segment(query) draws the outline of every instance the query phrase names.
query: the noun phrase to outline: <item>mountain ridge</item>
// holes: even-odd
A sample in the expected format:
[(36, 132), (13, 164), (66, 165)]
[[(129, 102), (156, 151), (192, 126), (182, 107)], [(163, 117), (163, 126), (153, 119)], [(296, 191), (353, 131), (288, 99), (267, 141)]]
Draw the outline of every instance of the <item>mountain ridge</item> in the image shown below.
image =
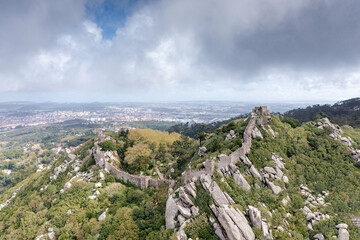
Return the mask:
[[(139, 135), (135, 137), (126, 132), (102, 134), (84, 143), (72, 154), (60, 156), (50, 168), (34, 174), (0, 196), (5, 201), (14, 196), (0, 211), (0, 237), (10, 239), (200, 239), (320, 239), (337, 236), (341, 239), (358, 239), (360, 232), (355, 220), (360, 216), (359, 187), (360, 173), (357, 167), (358, 155), (358, 136), (342, 132), (341, 128), (325, 119), (315, 122), (304, 123), (300, 126), (293, 126), (283, 121), (281, 116), (270, 115), (266, 108), (256, 108), (251, 117), (231, 121), (206, 136), (201, 145), (197, 141), (181, 136), (165, 144), (161, 142), (153, 144)], [(140, 180), (127, 182), (123, 174), (117, 176), (111, 173), (113, 167)], [(160, 184), (148, 184), (151, 178)], [(131, 155), (135, 150), (140, 151), (140, 155)]]

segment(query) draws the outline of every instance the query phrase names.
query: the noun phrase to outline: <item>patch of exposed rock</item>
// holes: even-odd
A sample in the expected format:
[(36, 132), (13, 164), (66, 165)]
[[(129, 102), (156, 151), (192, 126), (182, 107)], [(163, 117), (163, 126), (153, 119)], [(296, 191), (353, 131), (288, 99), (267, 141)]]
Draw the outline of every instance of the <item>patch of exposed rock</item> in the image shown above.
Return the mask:
[(230, 131), (227, 135), (225, 139), (226, 140), (231, 140), (236, 137), (235, 132), (234, 130), (230, 130)]
[(263, 139), (263, 137), (260, 131), (257, 127), (254, 127), (254, 128), (251, 134), (252, 136), (252, 138), (257, 138), (258, 137), (262, 139)]
[[(177, 189), (173, 194), (171, 188), (169, 191), (169, 196), (166, 205), (165, 216), (165, 220), (166, 228), (175, 229), (177, 221), (179, 224), (178, 239), (182, 240), (183, 239), (187, 239), (184, 229), (186, 225), (193, 217), (197, 216), (199, 212), (199, 208), (192, 202), (191, 198), (196, 198), (196, 192), (195, 183), (191, 182)], [(175, 198), (176, 193), (180, 197)]]
[(359, 167), (360, 167), (360, 151), (359, 149), (355, 149), (352, 145), (353, 141), (350, 137), (346, 137), (342, 136), (343, 134), (343, 132), (339, 126), (330, 122), (328, 118), (322, 118), (321, 121), (317, 122), (316, 125), (318, 128), (323, 129), (326, 127), (330, 128), (332, 131), (333, 132), (329, 134), (329, 137), (334, 138), (332, 139), (340, 141), (343, 143), (348, 147), (351, 153), (353, 158), (355, 161), (355, 165)]
[(236, 208), (231, 206), (225, 205), (218, 207), (211, 205), (210, 207), (216, 217), (224, 230), (228, 240), (251, 240), (255, 239), (255, 235), (246, 218), (242, 212)]
[(198, 154), (200, 157), (206, 156), (205, 155), (206, 151), (207, 151), (206, 147), (202, 146), (204, 147), (199, 147)]
[(338, 240), (349, 240), (349, 233), (347, 229), (348, 227), (348, 225), (344, 223), (340, 223), (342, 224), (338, 224), (336, 227), (338, 230)]
[(268, 223), (267, 225), (266, 219), (262, 219), (260, 210), (252, 206), (248, 206), (248, 208), (247, 213), (250, 218), (251, 222), (253, 227), (256, 227), (262, 230), (264, 239), (273, 239), (272, 236), (271, 232), (269, 230)]
[[(77, 155), (72, 154), (68, 154), (67, 158), (62, 164), (55, 168), (54, 169), (53, 174), (54, 175), (50, 176), (50, 181), (57, 179), (58, 175), (63, 172), (65, 172), (69, 164), (73, 162), (75, 160), (76, 156)], [(76, 166), (76, 170), (77, 169), (76, 171), (80, 170), (77, 167), (80, 167), (81, 161), (80, 164), (77, 161), (75, 166), (73, 169), (74, 172)]]
[(310, 209), (313, 209), (319, 206), (327, 206), (331, 204), (329, 203), (325, 203), (324, 199), (329, 193), (325, 191), (322, 192), (322, 196), (320, 193), (317, 197), (314, 197), (309, 189), (309, 188), (304, 185), (300, 185), (301, 194), (308, 197), (305, 201), (304, 203), (305, 205), (302, 209), (308, 223), (307, 227), (311, 230), (313, 229), (313, 226), (323, 220), (329, 219), (331, 217), (327, 214), (323, 214), (323, 213), (319, 211), (314, 211), (314, 212)]
[(5, 202), (1, 204), (0, 205), (0, 212), (6, 205), (7, 207), (16, 196), (18, 192), (22, 187), (22, 185), (17, 189), (16, 189), (9, 199)]

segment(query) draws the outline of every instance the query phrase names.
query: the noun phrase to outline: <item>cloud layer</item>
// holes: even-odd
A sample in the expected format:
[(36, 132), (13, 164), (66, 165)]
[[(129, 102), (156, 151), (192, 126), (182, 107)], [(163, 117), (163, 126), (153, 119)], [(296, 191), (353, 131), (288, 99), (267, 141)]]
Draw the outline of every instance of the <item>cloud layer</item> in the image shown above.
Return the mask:
[[(291, 1), (283, 0), (262, 1), (242, 0), (196, 0), (162, 0), (136, 3), (123, 17), (125, 4), (118, 9), (123, 18), (114, 18), (114, 22), (105, 15), (92, 18), (88, 11), (90, 5), (94, 11), (109, 3), (103, 0), (54, 1), (36, 0), (27, 1), (16, 0), (0, 2), (0, 81), (2, 94), (31, 92), (42, 93), (70, 93), (72, 100), (79, 100), (74, 93), (85, 96), (96, 96), (96, 100), (191, 100), (195, 99), (248, 101), (307, 100), (334, 100), (357, 96), (359, 91), (360, 29), (360, 1), (312, 0)], [(111, 39), (105, 38), (104, 33), (111, 24), (117, 32)]]

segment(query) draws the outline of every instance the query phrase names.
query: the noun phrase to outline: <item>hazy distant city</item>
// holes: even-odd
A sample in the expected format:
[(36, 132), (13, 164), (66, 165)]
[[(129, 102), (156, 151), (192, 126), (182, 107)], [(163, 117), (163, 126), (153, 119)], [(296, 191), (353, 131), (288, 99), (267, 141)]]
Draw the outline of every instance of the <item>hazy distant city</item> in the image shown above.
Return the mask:
[[(35, 103), (27, 102), (21, 103), (16, 102), (12, 103), (0, 103), (0, 128), (4, 129), (28, 126), (33, 126), (52, 123), (57, 123), (76, 119), (86, 121), (90, 123), (115, 122), (153, 121), (190, 122), (207, 123), (224, 120), (230, 118), (246, 113), (250, 112), (255, 103), (223, 102), (188, 102), (166, 103), (90, 103), (82, 104), (78, 103), (74, 104), (48, 103)], [(305, 105), (300, 104), (267, 104), (272, 112), (282, 112)]]

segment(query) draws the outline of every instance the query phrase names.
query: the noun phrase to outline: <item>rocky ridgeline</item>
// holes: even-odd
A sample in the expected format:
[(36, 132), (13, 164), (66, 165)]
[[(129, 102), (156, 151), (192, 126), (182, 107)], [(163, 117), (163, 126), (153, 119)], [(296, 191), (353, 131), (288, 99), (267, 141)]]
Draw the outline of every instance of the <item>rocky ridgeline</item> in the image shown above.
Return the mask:
[(11, 202), (16, 196), (18, 192), (22, 187), (22, 185), (17, 189), (16, 189), (10, 198), (5, 202), (1, 204), (0, 205), (0, 211), (5, 207), (9, 205)]
[(166, 179), (154, 179), (150, 176), (136, 175), (130, 174), (126, 172), (119, 169), (115, 164), (118, 160), (115, 153), (108, 151), (103, 151), (98, 144), (104, 141), (110, 140), (114, 142), (116, 141), (109, 136), (104, 135), (100, 132), (94, 142), (94, 146), (91, 150), (91, 154), (93, 155), (97, 166), (109, 173), (112, 173), (116, 179), (119, 179), (125, 182), (129, 182), (141, 188), (141, 189), (145, 189), (149, 187), (155, 187), (162, 183), (168, 184), (168, 185), (172, 186), (176, 183), (174, 180)]
[[(167, 202), (165, 218), (167, 228), (175, 229), (178, 221), (180, 227), (177, 232), (179, 240), (187, 239), (184, 229), (187, 223), (191, 221), (194, 216), (192, 209), (194, 206), (187, 202), (186, 198), (181, 196), (180, 192), (191, 193), (185, 189), (192, 188), (194, 191), (195, 182), (199, 180), (203, 188), (209, 192), (214, 204), (209, 206), (212, 211), (217, 218), (217, 222), (213, 219), (209, 217), (209, 221), (214, 228), (217, 236), (222, 240), (239, 240), (237, 239), (252, 240), (256, 238), (251, 226), (255, 226), (262, 230), (264, 239), (273, 239), (266, 220), (261, 218), (261, 212), (256, 208), (249, 205), (247, 211), (243, 212), (233, 206), (235, 203), (227, 193), (222, 191), (216, 182), (212, 180), (214, 169), (220, 174), (224, 177), (232, 177), (237, 185), (251, 191), (251, 187), (239, 170), (235, 163), (240, 161), (247, 166), (247, 174), (251, 175), (257, 178), (273, 190), (275, 194), (281, 193), (281, 188), (275, 185), (270, 179), (270, 174), (264, 178), (251, 162), (246, 155), (250, 152), (252, 138), (263, 137), (257, 126), (263, 126), (264, 130), (269, 131), (269, 128), (266, 129), (263, 125), (267, 124), (270, 119), (270, 115), (265, 107), (261, 108), (255, 108), (243, 135), (243, 141), (241, 147), (229, 155), (221, 154), (215, 159), (211, 158), (203, 163), (204, 169), (193, 171), (190, 170), (183, 173), (182, 182), (186, 184), (183, 191), (179, 191), (179, 199), (175, 199), (175, 192), (170, 194)], [(284, 163), (277, 156), (275, 166), (279, 169), (284, 168)], [(233, 139), (235, 135), (235, 131), (230, 131), (226, 138), (229, 140)], [(199, 151), (199, 156), (204, 156), (207, 148), (201, 148)], [(281, 170), (276, 174), (276, 169), (273, 177), (278, 176), (282, 179), (283, 175)], [(245, 215), (249, 216), (251, 224), (248, 221)], [(270, 135), (275, 136), (274, 131)], [(177, 215), (177, 222), (175, 219)]]
[(333, 131), (329, 135), (332, 139), (340, 141), (346, 145), (347, 145), (351, 153), (353, 158), (355, 161), (355, 165), (359, 167), (360, 167), (360, 150), (356, 149), (352, 146), (353, 142), (353, 141), (350, 137), (346, 137), (342, 136), (343, 134), (343, 132), (339, 126), (330, 122), (328, 118), (322, 118), (321, 121), (317, 122), (316, 121), (316, 126), (321, 129), (325, 129), (323, 128), (328, 127)]

